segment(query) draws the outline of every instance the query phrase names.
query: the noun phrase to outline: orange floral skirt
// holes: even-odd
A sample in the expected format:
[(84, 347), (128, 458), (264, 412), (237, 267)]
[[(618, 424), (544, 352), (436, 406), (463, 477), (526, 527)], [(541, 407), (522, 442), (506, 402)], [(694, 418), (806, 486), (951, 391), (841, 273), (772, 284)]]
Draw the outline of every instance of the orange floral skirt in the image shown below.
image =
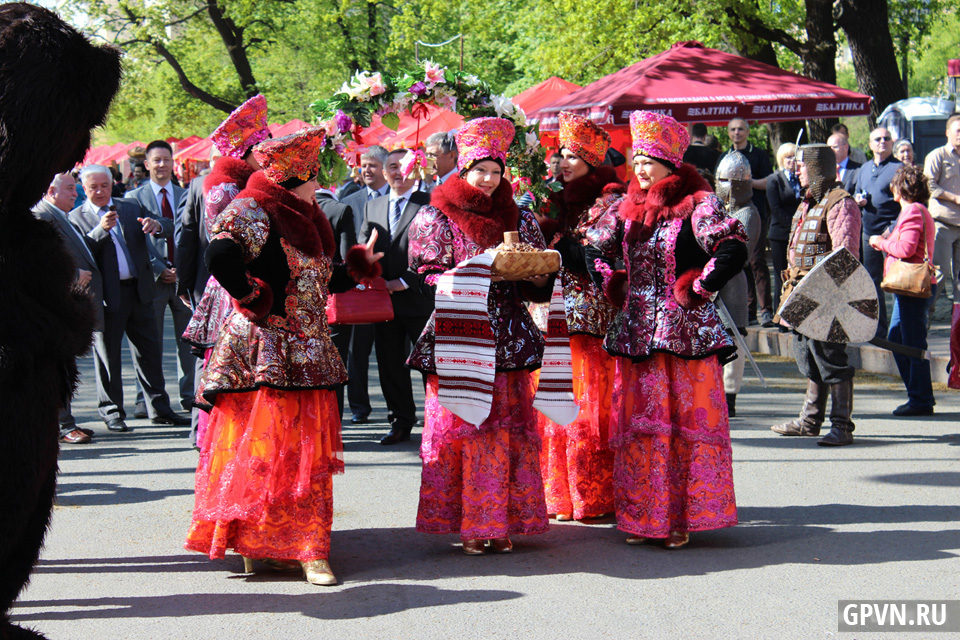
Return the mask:
[(212, 558), (223, 558), (227, 548), (247, 557), (307, 561), (329, 557), (330, 533), (332, 526), (332, 474), (342, 472), (343, 464), (339, 414), (334, 390), (289, 391), (264, 388), (252, 392), (220, 394), (210, 415), (208, 429), (199, 443), (201, 453), (195, 480), (195, 508), (184, 548), (205, 553)]
[(732, 471), (732, 454), (721, 367), (716, 357), (699, 360), (686, 360), (663, 354), (656, 354), (636, 364), (625, 358), (617, 358), (618, 377), (613, 402), (614, 421), (611, 441), (615, 451), (614, 470), (615, 509), (619, 529), (635, 535), (656, 538), (667, 537), (672, 531), (689, 532), (729, 527), (738, 523)]
[(602, 347), (603, 338), (586, 335), (572, 335), (570, 341), (573, 370), (574, 395), (580, 407), (579, 415), (573, 423), (565, 426), (558, 425), (541, 414), (537, 413), (538, 427), (542, 436), (541, 463), (548, 513), (567, 513), (578, 519), (594, 517), (613, 512), (613, 453), (607, 445), (610, 416), (610, 401), (614, 387), (615, 361)]
[[(425, 414), (424, 440), (439, 442), (423, 459), (422, 479), (416, 529), (426, 533), (459, 533), (462, 539), (494, 539), (513, 534), (537, 534), (546, 532), (549, 527), (539, 466), (539, 442), (532, 418), (533, 378), (528, 371), (496, 373), (492, 410), (488, 419), (478, 427), (470, 426), (441, 406), (437, 400), (438, 380), (436, 375), (428, 375)], [(456, 437), (433, 438), (432, 433), (461, 434)], [(467, 426), (470, 435), (463, 435)]]

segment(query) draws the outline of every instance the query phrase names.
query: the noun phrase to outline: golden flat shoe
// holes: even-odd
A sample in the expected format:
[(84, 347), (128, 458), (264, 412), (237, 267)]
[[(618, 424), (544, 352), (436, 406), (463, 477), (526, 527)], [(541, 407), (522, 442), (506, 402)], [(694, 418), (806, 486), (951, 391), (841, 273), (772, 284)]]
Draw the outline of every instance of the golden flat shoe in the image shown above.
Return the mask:
[(504, 537), (491, 540), (491, 548), (498, 553), (511, 553), (513, 549), (513, 545), (509, 537)]
[(328, 561), (325, 559), (320, 559), (312, 561), (300, 563), (303, 569), (307, 581), (312, 584), (324, 586), (331, 586), (337, 584), (337, 579), (333, 573)]
[(477, 539), (468, 539), (463, 541), (463, 552), (468, 555), (482, 555), (485, 551), (485, 544), (483, 540)]
[(671, 532), (664, 545), (666, 549), (678, 549), (686, 545), (689, 541), (689, 533), (683, 532)]
[(556, 521), (572, 521), (574, 516), (570, 513), (556, 513)]
[(648, 538), (640, 536), (631, 536), (626, 539), (626, 543), (629, 545), (642, 545), (648, 543)]
[(255, 566), (254, 562), (258, 562), (275, 571), (299, 571), (301, 567), (299, 562), (282, 560), (270, 558), (256, 559), (243, 556), (244, 568), (245, 573), (253, 573)]

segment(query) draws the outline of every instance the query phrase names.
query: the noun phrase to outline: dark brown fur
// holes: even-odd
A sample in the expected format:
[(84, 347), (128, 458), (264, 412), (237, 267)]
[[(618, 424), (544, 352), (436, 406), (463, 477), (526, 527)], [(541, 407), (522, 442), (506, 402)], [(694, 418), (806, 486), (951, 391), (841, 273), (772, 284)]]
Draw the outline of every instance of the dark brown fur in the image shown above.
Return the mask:
[(55, 489), (58, 447), (58, 411), (77, 386), (75, 358), (89, 348), (93, 326), (93, 309), (89, 298), (73, 290), (75, 267), (54, 227), (34, 218), (29, 208), (40, 199), (55, 174), (69, 169), (81, 159), (90, 142), (90, 129), (102, 123), (120, 80), (120, 53), (115, 48), (97, 47), (46, 9), (22, 3), (0, 5), (0, 254), (0, 366), (0, 454), (0, 486), (4, 486), (0, 523), (0, 638), (43, 637), (10, 623), (6, 613), (25, 585), (38, 556), (50, 518)]

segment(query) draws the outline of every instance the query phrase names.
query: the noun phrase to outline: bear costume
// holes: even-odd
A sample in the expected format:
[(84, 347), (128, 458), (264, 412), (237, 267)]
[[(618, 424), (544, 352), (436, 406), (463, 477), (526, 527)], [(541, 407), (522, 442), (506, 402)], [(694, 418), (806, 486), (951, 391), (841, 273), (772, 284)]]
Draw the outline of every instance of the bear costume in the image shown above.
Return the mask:
[(59, 446), (58, 412), (77, 384), (76, 358), (90, 347), (94, 315), (90, 297), (74, 289), (76, 269), (54, 226), (33, 216), (30, 208), (41, 199), (55, 174), (69, 170), (82, 159), (90, 143), (90, 129), (103, 123), (121, 76), (120, 50), (107, 46), (96, 46), (50, 11), (27, 3), (0, 4), (0, 290), (0, 470), (0, 639), (44, 637), (9, 622), (8, 610), (26, 584), (40, 550), (50, 520), (55, 491)]

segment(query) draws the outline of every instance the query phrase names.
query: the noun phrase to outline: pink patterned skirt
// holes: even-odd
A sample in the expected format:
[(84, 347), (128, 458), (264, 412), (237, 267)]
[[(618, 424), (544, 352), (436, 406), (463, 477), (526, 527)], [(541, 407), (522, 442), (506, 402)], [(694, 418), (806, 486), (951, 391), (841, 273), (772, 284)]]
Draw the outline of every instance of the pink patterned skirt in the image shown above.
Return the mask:
[(422, 479), (416, 529), (426, 533), (459, 533), (462, 539), (494, 539), (513, 534), (537, 534), (547, 532), (548, 522), (539, 462), (539, 445), (532, 405), (534, 394), (533, 377), (529, 371), (496, 373), (494, 384), (494, 398), (490, 416), (479, 427), (468, 424), (442, 407), (437, 400), (438, 380), (436, 375), (428, 375), (425, 414)]
[(615, 506), (618, 528), (642, 537), (665, 538), (672, 532), (694, 532), (734, 526), (738, 522), (732, 472), (732, 454), (721, 368), (715, 356), (700, 360), (686, 360), (659, 353), (637, 363), (617, 357), (617, 384), (614, 392), (611, 443), (615, 451), (614, 470)]

